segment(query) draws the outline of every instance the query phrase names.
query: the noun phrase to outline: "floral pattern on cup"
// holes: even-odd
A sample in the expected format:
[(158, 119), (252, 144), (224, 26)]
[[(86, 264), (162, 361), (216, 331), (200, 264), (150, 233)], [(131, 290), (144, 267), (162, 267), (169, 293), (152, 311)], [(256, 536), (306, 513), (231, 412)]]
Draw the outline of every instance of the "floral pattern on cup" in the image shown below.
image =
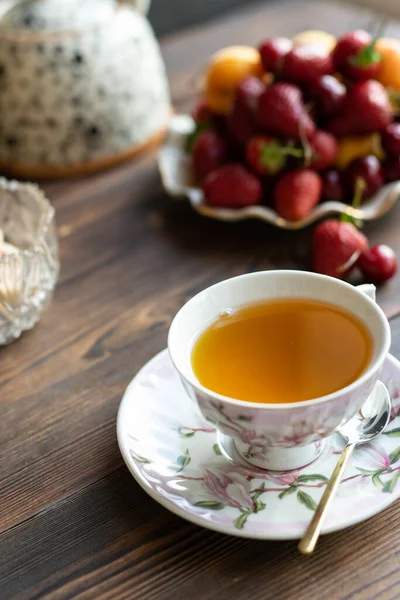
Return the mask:
[[(241, 454), (246, 458), (265, 458), (272, 447), (291, 448), (301, 445), (312, 444), (331, 434), (340, 424), (354, 414), (354, 408), (351, 402), (349, 407), (344, 401), (343, 412), (338, 411), (332, 412), (323, 405), (316, 410), (312, 407), (302, 408), (296, 408), (291, 415), (278, 409), (276, 419), (268, 413), (268, 419), (272, 422), (268, 425), (263, 421), (261, 411), (253, 407), (247, 410), (232, 408), (230, 412), (227, 407), (197, 393), (197, 399), (200, 409), (207, 420), (227, 435), (247, 445), (249, 449)], [(309, 413), (314, 414), (314, 418), (306, 418)]]

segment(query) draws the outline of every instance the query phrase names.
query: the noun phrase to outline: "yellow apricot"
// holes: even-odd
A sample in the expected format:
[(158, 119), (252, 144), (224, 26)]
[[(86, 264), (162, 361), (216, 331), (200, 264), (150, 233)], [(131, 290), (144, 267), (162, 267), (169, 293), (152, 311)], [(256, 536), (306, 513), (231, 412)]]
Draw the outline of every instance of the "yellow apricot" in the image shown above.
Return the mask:
[(205, 99), (207, 104), (211, 110), (219, 114), (228, 114), (232, 108), (235, 90), (239, 81), (245, 77), (251, 75), (259, 77), (263, 76), (263, 70), (259, 53), (257, 49), (247, 46), (233, 46), (222, 49), (212, 56), (206, 71), (205, 80)]
[(295, 45), (312, 43), (313, 44), (319, 44), (325, 46), (331, 51), (335, 46), (337, 41), (335, 37), (327, 32), (318, 30), (309, 30), (300, 33), (296, 35), (293, 39)]
[(381, 53), (382, 57), (377, 77), (378, 80), (385, 86), (400, 90), (400, 39), (382, 38), (377, 40), (376, 45), (376, 49)]
[(338, 148), (336, 158), (336, 164), (339, 169), (343, 169), (349, 165), (354, 159), (370, 154), (377, 156), (381, 160), (385, 157), (381, 146), (380, 135), (377, 133), (364, 136), (350, 136), (342, 138), (338, 141)]

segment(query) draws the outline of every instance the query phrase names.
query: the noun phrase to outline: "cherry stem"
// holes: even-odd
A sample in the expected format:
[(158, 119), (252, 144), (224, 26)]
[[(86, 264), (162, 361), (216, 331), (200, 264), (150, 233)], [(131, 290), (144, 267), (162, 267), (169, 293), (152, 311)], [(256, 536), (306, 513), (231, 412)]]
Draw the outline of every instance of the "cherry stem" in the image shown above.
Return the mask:
[[(352, 207), (356, 209), (360, 207), (362, 201), (363, 193), (367, 186), (365, 179), (362, 177), (357, 177), (355, 184), (354, 193), (352, 204)], [(355, 227), (360, 228), (362, 227), (362, 221), (353, 216), (343, 213), (342, 212), (341, 221), (346, 222), (352, 223)], [(347, 268), (347, 263), (343, 266)]]
[(374, 47), (377, 41), (382, 35), (386, 29), (387, 27), (388, 21), (386, 18), (382, 18), (380, 22), (376, 33), (374, 37), (371, 42), (370, 47)]
[(355, 190), (352, 205), (355, 208), (359, 208), (361, 204), (362, 198), (363, 193), (367, 187), (365, 179), (361, 177), (357, 177), (355, 185)]
[(292, 148), (293, 147), (289, 147), (285, 148), (282, 148), (282, 153), (285, 155), (301, 158), (304, 156), (304, 150), (300, 149)]

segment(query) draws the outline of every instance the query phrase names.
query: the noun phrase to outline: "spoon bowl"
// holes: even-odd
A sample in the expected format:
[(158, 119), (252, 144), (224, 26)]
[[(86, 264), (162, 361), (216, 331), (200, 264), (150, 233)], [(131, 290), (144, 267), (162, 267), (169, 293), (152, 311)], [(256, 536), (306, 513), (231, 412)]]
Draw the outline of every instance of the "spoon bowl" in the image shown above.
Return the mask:
[(356, 415), (342, 427), (339, 430), (340, 435), (344, 438), (347, 444), (354, 444), (356, 445), (371, 441), (382, 433), (389, 421), (391, 409), (391, 402), (389, 393), (386, 387), (381, 381), (377, 381), (372, 392)]

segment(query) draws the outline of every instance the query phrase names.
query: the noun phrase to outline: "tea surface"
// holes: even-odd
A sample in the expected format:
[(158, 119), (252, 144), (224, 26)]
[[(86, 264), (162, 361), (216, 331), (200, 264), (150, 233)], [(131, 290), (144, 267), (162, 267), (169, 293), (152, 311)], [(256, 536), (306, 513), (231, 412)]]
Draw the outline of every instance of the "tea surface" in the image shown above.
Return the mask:
[(359, 319), (347, 311), (324, 302), (294, 298), (267, 301), (224, 312), (199, 336), (194, 345), (191, 359), (194, 373), (202, 385), (211, 390), (235, 399), (264, 403), (291, 403), (320, 397), (336, 391), (355, 381), (367, 367), (372, 355), (372, 339), (369, 330)]

